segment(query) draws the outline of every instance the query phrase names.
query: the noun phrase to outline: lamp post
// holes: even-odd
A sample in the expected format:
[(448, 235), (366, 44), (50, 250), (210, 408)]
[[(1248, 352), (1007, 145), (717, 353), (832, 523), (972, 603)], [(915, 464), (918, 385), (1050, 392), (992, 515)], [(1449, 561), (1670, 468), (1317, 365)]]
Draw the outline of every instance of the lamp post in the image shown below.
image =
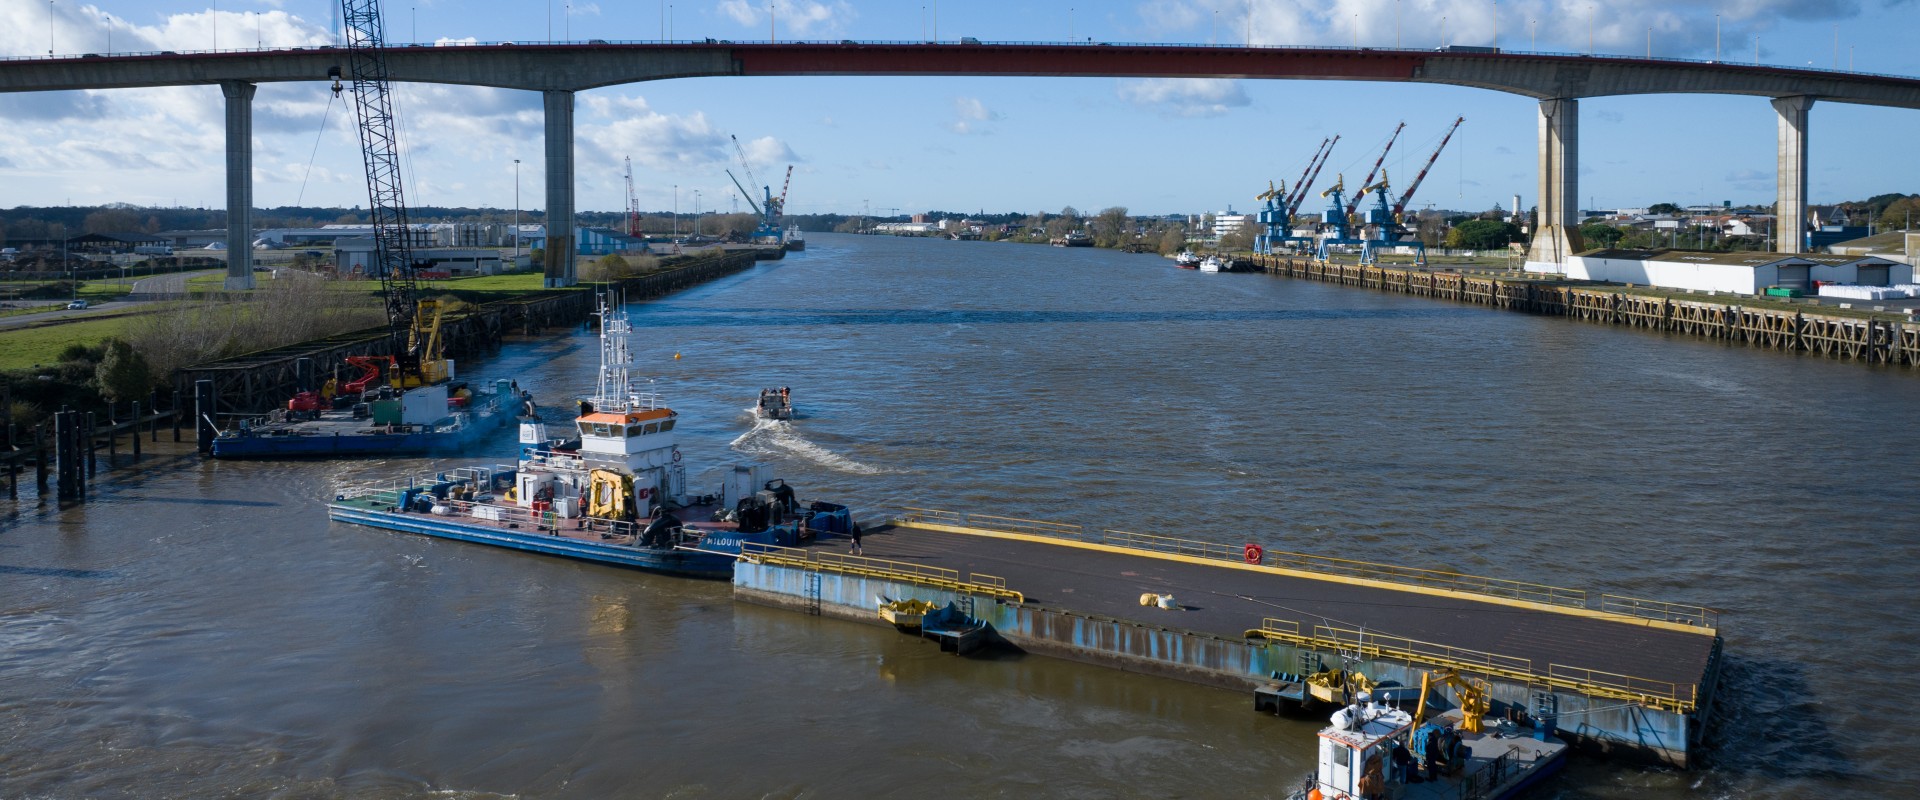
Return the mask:
[(1716, 21), (1715, 63), (1719, 62), (1721, 58), (1721, 15), (1716, 13), (1715, 17)]
[(48, 55), (51, 57), (54, 53), (55, 43), (54, 39), (55, 29), (54, 0), (48, 0), (49, 12), (49, 44)]
[(521, 230), (519, 167), (521, 159), (514, 159), (515, 190), (514, 195), (515, 212), (513, 233), (514, 241), (514, 255), (516, 259), (520, 254)]
[(701, 212), (700, 208), (701, 190), (695, 189), (694, 214), (695, 218), (693, 222), (693, 235), (697, 236), (701, 234), (700, 217)]

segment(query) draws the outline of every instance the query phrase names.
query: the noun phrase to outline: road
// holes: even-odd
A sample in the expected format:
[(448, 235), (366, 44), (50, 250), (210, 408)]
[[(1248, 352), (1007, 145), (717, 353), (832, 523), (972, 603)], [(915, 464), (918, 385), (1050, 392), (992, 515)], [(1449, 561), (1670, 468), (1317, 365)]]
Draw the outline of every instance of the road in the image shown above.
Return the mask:
[[(37, 326), (55, 322), (76, 321), (88, 318), (110, 316), (127, 313), (152, 302), (147, 300), (111, 300), (92, 303), (89, 308), (82, 310), (60, 309), (37, 313), (0, 317), (0, 330)], [(133, 285), (134, 294), (177, 293), (186, 292), (186, 283), (189, 279), (205, 275), (224, 273), (223, 268), (199, 271), (165, 274), (138, 280)], [(30, 305), (40, 301), (21, 301), (20, 305)], [(58, 300), (48, 300), (46, 304), (60, 303)]]

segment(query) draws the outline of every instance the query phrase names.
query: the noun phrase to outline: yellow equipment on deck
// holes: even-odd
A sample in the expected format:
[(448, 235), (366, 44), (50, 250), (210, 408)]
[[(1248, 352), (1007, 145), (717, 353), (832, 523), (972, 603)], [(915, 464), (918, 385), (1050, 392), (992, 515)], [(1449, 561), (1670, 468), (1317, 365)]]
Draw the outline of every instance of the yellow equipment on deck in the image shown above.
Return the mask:
[(923, 624), (925, 616), (937, 608), (935, 604), (928, 601), (916, 599), (882, 601), (878, 607), (880, 617), (897, 627), (906, 628), (919, 627)]
[(587, 513), (589, 517), (603, 519), (626, 519), (630, 509), (629, 499), (632, 494), (632, 478), (619, 472), (603, 469), (595, 469), (590, 471), (590, 488), (588, 494)]
[(1309, 694), (1314, 698), (1323, 702), (1336, 703), (1348, 703), (1351, 695), (1372, 691), (1375, 686), (1375, 682), (1360, 672), (1347, 670), (1328, 670), (1306, 676), (1304, 680)]
[(1415, 723), (1423, 721), (1427, 718), (1427, 703), (1430, 693), (1446, 685), (1454, 688), (1463, 718), (1462, 729), (1470, 733), (1481, 733), (1484, 718), (1490, 710), (1490, 685), (1482, 681), (1473, 681), (1463, 677), (1453, 670), (1423, 673), (1421, 694), (1415, 710)]
[(417, 373), (400, 370), (392, 370), (392, 381), (396, 388), (404, 389), (441, 383), (449, 378), (448, 362), (443, 356), (444, 343), (440, 335), (445, 310), (437, 299), (417, 300), (413, 326), (409, 333), (408, 350), (419, 354), (419, 368)]

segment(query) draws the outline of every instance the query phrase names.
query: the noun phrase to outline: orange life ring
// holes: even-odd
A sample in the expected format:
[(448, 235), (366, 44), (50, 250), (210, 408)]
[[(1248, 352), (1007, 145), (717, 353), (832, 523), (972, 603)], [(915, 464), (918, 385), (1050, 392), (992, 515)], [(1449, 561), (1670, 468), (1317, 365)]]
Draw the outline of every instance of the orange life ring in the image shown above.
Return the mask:
[(1260, 545), (1253, 543), (1247, 543), (1244, 547), (1244, 559), (1246, 563), (1257, 565), (1262, 562), (1264, 555), (1264, 550)]

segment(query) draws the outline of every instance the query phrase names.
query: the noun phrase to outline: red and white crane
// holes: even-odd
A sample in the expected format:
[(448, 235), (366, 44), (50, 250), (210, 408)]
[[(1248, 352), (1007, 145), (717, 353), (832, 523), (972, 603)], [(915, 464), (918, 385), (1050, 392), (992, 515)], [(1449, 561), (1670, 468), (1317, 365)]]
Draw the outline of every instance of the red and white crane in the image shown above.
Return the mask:
[(1401, 220), (1404, 210), (1425, 176), (1436, 161), (1453, 134), (1464, 120), (1463, 116), (1456, 119), (1431, 156), (1410, 184), (1406, 192), (1392, 208), (1392, 215), (1395, 221)]

